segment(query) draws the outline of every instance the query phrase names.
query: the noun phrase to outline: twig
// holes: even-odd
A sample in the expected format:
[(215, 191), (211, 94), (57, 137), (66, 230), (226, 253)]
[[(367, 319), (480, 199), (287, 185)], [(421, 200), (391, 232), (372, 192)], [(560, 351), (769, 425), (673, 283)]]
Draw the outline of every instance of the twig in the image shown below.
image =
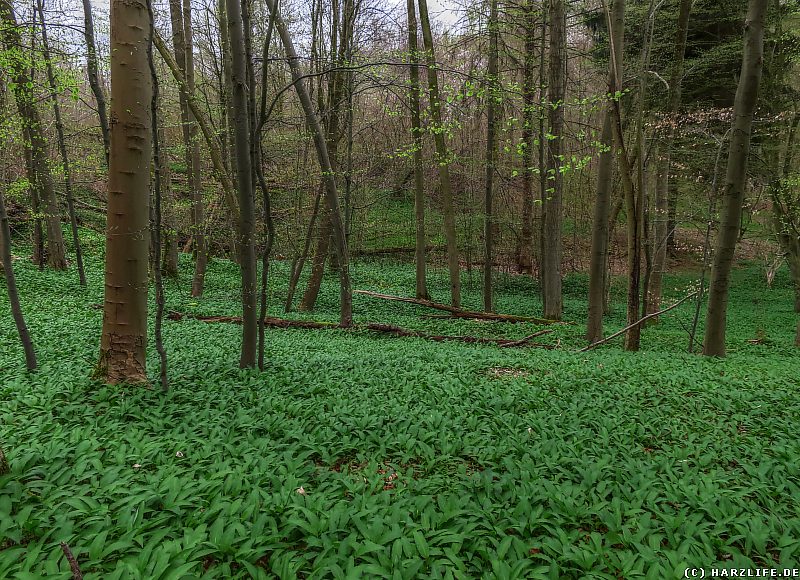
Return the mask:
[(78, 563), (75, 557), (69, 547), (67, 543), (61, 541), (60, 545), (63, 552), (70, 566), (71, 571), (73, 580), (83, 580), (83, 576)]
[(622, 329), (606, 338), (591, 344), (577, 351), (580, 353), (588, 351), (608, 342), (613, 339), (623, 334), (632, 328), (643, 323), (649, 319), (660, 315), (672, 310), (689, 299), (697, 295), (699, 291), (695, 291), (682, 298), (682, 299), (668, 307), (659, 311), (648, 315)]

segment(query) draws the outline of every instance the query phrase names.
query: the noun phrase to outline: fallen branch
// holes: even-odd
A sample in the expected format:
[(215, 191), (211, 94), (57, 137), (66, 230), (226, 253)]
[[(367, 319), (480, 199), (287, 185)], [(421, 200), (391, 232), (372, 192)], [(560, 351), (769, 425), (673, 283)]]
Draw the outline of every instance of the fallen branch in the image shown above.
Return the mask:
[(387, 300), (403, 302), (419, 305), (438, 310), (449, 312), (452, 317), (466, 319), (486, 320), (515, 323), (522, 322), (541, 324), (558, 324), (559, 321), (530, 317), (466, 310), (445, 304), (438, 303), (428, 300), (413, 298), (395, 296), (364, 290), (355, 290), (354, 293)]
[(697, 295), (699, 291), (695, 291), (668, 307), (657, 312), (648, 315), (622, 329), (606, 338), (591, 344), (577, 351), (580, 353), (588, 351), (608, 342), (613, 339), (623, 334), (629, 330), (643, 323), (652, 318), (670, 311), (683, 303), (689, 299)]
[[(331, 328), (339, 328), (339, 323), (299, 320), (292, 320), (273, 317), (266, 317), (264, 321), (265, 327), (280, 328), (328, 329)], [(210, 323), (228, 323), (241, 324), (242, 320), (241, 317), (233, 316), (205, 316), (179, 313), (172, 310), (168, 315), (169, 320), (179, 321), (185, 318), (197, 320)]]
[[(351, 256), (376, 256), (399, 254), (413, 254), (417, 248), (413, 247), (387, 247), (385, 248), (379, 248), (356, 250), (352, 251)], [(444, 246), (427, 245), (425, 249), (426, 252), (444, 250)]]
[(69, 564), (72, 574), (73, 580), (82, 580), (83, 576), (78, 563), (75, 557), (69, 547), (65, 542), (61, 542), (60, 545), (63, 552)]
[[(371, 323), (348, 327), (353, 330), (366, 330), (388, 334), (398, 337), (411, 337), (440, 342), (447, 341), (456, 341), (471, 344), (491, 344), (506, 348), (527, 346), (551, 350), (556, 347), (552, 345), (530, 342), (534, 338), (552, 332), (552, 330), (546, 329), (538, 331), (521, 339), (490, 338), (469, 336), (435, 335), (387, 324)], [(265, 326), (276, 328), (327, 329), (343, 329), (338, 323), (300, 320), (293, 320), (269, 317), (264, 320)], [(204, 316), (178, 313), (173, 311), (169, 313), (168, 318), (174, 321), (179, 321), (185, 318), (210, 323), (226, 323), (241, 324), (241, 317), (235, 316)]]

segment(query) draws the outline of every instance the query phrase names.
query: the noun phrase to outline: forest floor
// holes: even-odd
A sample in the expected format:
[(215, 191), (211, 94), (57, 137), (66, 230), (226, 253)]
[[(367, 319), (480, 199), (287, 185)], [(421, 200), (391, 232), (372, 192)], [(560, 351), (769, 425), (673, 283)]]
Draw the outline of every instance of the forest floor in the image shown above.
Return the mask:
[[(100, 245), (88, 248), (89, 288), (79, 288), (75, 273), (38, 272), (26, 259), (14, 262), (41, 369), (28, 376), (3, 292), (0, 296), (0, 440), (13, 472), (0, 478), (0, 578), (71, 578), (60, 542), (68, 544), (86, 578), (437, 578), (677, 578), (689, 567), (798, 567), (800, 556), (800, 356), (792, 345), (795, 321), (788, 273), (782, 269), (770, 289), (757, 265), (736, 271), (729, 315), (729, 357), (718, 361), (686, 353), (693, 306), (687, 302), (644, 331), (642, 353), (624, 353), (618, 340), (582, 355), (587, 278), (576, 274), (564, 279), (566, 324), (535, 340), (557, 348), (511, 348), (393, 337), (367, 331), (268, 329), (266, 372), (237, 369), (241, 329), (238, 325), (166, 320), (164, 334), (169, 356), (170, 391), (104, 387), (90, 379), (98, 354), (103, 286)], [(541, 328), (534, 325), (429, 318), (425, 308), (356, 295), (355, 321), (387, 323), (431, 333), (520, 338)], [(239, 315), (237, 266), (212, 260), (203, 299), (190, 299), (190, 256), (183, 256), (181, 279), (167, 284), (168, 310), (205, 315)], [(412, 266), (375, 260), (353, 264), (354, 287), (410, 297), (414, 289)], [(534, 281), (523, 276), (497, 276), (497, 311), (534, 316), (541, 312)], [(337, 277), (327, 275), (317, 312), (294, 318), (337, 321)], [(276, 263), (271, 290), (271, 314), (282, 317), (288, 264)], [(668, 277), (667, 303), (690, 293), (695, 276)], [(624, 282), (617, 280), (608, 331), (622, 328)], [(465, 307), (480, 307), (480, 273), (464, 278)], [(435, 299), (447, 300), (445, 271), (432, 270), (430, 287)], [(156, 351), (150, 349), (150, 373), (157, 376)]]

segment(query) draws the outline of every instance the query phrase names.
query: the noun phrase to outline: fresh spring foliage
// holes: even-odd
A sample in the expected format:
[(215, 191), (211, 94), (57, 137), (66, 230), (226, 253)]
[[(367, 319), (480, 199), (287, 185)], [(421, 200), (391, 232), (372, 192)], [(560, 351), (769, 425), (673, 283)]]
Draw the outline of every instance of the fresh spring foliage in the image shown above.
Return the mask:
[[(166, 323), (165, 338), (170, 357), (171, 390), (107, 388), (89, 379), (98, 351), (102, 293), (101, 246), (88, 244), (90, 285), (82, 291), (72, 272), (37, 271), (25, 258), (14, 262), (42, 369), (27, 376), (4, 294), (0, 296), (0, 439), (11, 464), (12, 474), (0, 477), (0, 578), (70, 578), (59, 542), (69, 544), (87, 578), (443, 578), (678, 578), (686, 566), (796, 567), (800, 561), (800, 432), (800, 358), (792, 348), (793, 316), (788, 274), (782, 270), (770, 290), (757, 268), (738, 271), (732, 296), (728, 359), (715, 360), (684, 353), (692, 307), (688, 303), (645, 330), (642, 353), (623, 353), (616, 343), (580, 355), (582, 325), (564, 325), (537, 340), (559, 345), (554, 351), (443, 343), (340, 330), (268, 330), (268, 370), (238, 371), (239, 326), (188, 321)], [(536, 330), (528, 325), (443, 320), (415, 307), (356, 296), (356, 319), (452, 334), (521, 337)], [(206, 314), (237, 314), (239, 294), (236, 265), (214, 260), (203, 299), (189, 299), (190, 263), (186, 259), (179, 282), (167, 285), (169, 309)], [(414, 285), (412, 267), (386, 262), (356, 262), (355, 287), (409, 295)], [(524, 314), (539, 312), (534, 285), (529, 277), (499, 277), (497, 288), (498, 311)], [(581, 320), (585, 308), (586, 278), (572, 275), (565, 281), (565, 319)], [(324, 287), (315, 319), (335, 320), (337, 289), (334, 275)], [(288, 264), (276, 263), (271, 302), (276, 316), (285, 291)], [(479, 305), (478, 274), (465, 276), (466, 306)], [(436, 297), (447, 294), (446, 273), (434, 269), (430, 288)], [(669, 299), (682, 296), (690, 278), (671, 277)], [(624, 315), (620, 301), (611, 323), (621, 328)], [(158, 364), (151, 348), (150, 370)]]

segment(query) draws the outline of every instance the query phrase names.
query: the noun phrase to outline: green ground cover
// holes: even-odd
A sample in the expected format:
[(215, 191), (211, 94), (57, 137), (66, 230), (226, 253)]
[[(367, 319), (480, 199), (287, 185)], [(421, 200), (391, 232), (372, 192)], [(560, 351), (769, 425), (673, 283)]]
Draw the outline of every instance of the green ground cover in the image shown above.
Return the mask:
[[(685, 353), (692, 307), (687, 303), (644, 332), (642, 353), (624, 354), (617, 343), (580, 355), (587, 282), (584, 275), (565, 280), (565, 319), (577, 321), (537, 340), (560, 345), (556, 350), (495, 347), (388, 337), (364, 331), (268, 330), (268, 369), (263, 373), (237, 369), (240, 327), (189, 320), (165, 323), (165, 338), (170, 357), (171, 391), (108, 388), (91, 381), (101, 324), (102, 264), (97, 246), (89, 253), (90, 288), (81, 290), (73, 273), (39, 272), (25, 260), (14, 262), (42, 369), (27, 376), (4, 292), (0, 296), (0, 438), (13, 470), (0, 478), (0, 578), (70, 578), (59, 542), (68, 542), (87, 578), (469, 578), (682, 578), (685, 567), (797, 567), (800, 556), (800, 357), (792, 345), (794, 322), (788, 275), (783, 271), (769, 290), (757, 268), (738, 270), (731, 299), (728, 359), (710, 360)], [(535, 326), (422, 318), (424, 309), (356, 296), (356, 321), (383, 322), (440, 333), (519, 338), (536, 330)], [(190, 263), (185, 260), (181, 282), (167, 285), (169, 309), (200, 314), (237, 314), (239, 294), (235, 264), (213, 261), (203, 299), (188, 298)], [(355, 287), (405, 295), (413, 293), (412, 266), (378, 261), (354, 264)], [(534, 283), (524, 276), (498, 278), (498, 311), (534, 315), (540, 311)], [(313, 319), (337, 320), (337, 278), (329, 276)], [(274, 315), (281, 315), (288, 265), (277, 263), (271, 291)], [(479, 307), (479, 274), (465, 277), (465, 306)], [(685, 295), (691, 277), (668, 278), (670, 300)], [(445, 272), (433, 271), (431, 285), (435, 298), (447, 299)], [(625, 310), (619, 301), (608, 328), (621, 328)], [(153, 348), (150, 370), (157, 372)]]

